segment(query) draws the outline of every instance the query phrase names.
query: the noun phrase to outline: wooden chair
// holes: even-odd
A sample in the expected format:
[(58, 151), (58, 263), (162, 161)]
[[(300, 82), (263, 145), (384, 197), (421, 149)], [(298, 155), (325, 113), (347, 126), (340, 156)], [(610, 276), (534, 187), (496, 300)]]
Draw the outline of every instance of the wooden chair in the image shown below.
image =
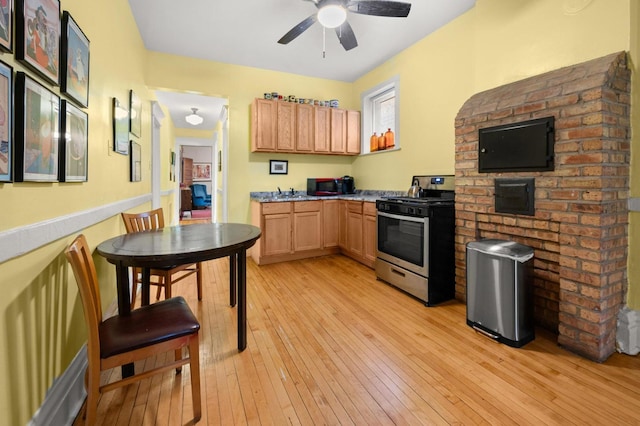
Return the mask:
[[(88, 365), (85, 377), (87, 396), (85, 418), (88, 425), (95, 425), (97, 405), (100, 394), (174, 368), (180, 373), (182, 365), (190, 363), (194, 423), (201, 418), (200, 372), (199, 367), (199, 323), (183, 297), (171, 298), (133, 311), (128, 315), (116, 315), (103, 321), (99, 287), (94, 263), (84, 235), (79, 235), (65, 252), (74, 272), (81, 298), (88, 331), (88, 340), (87, 347)], [(101, 386), (100, 377), (102, 371), (140, 360), (172, 350), (176, 353), (174, 361), (147, 371)], [(188, 358), (182, 358), (182, 347), (188, 347)]]
[[(195, 264), (177, 265), (166, 268), (158, 269), (151, 269), (150, 273), (151, 277), (151, 284), (158, 286), (156, 300), (160, 299), (161, 290), (164, 288), (165, 292), (165, 299), (172, 297), (172, 293), (171, 286), (177, 282), (195, 273), (197, 276), (197, 290), (198, 300), (202, 300), (202, 265), (200, 262)], [(121, 213), (127, 233), (141, 232), (149, 230), (156, 230), (164, 227), (163, 209), (159, 208), (150, 211), (136, 214), (125, 213)], [(135, 288), (141, 281), (141, 268), (134, 268), (133, 273)], [(132, 287), (132, 296), (131, 305), (134, 306), (136, 295), (136, 289)]]

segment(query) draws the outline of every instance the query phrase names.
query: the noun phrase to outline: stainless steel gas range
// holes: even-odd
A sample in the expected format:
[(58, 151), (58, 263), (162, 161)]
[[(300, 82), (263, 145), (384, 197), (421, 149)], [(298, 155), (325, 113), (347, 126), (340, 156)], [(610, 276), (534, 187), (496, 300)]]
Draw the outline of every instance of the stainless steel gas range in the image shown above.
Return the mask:
[(377, 200), (378, 251), (375, 270), (378, 278), (391, 284), (425, 302), (428, 307), (454, 297), (455, 289), (455, 270), (454, 247), (455, 223), (454, 198), (454, 176), (413, 176), (412, 183), (415, 189), (416, 181), (420, 187), (419, 191), (413, 191), (418, 197), (393, 197)]

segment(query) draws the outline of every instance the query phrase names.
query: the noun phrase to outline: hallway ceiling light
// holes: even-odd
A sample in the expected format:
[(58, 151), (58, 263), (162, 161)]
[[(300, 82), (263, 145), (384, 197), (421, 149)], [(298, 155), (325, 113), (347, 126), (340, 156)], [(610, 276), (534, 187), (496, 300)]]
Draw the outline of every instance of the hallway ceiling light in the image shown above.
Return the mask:
[(191, 108), (192, 110), (192, 114), (187, 115), (185, 118), (186, 122), (190, 124), (195, 126), (200, 124), (204, 121), (203, 117), (197, 114), (197, 108)]

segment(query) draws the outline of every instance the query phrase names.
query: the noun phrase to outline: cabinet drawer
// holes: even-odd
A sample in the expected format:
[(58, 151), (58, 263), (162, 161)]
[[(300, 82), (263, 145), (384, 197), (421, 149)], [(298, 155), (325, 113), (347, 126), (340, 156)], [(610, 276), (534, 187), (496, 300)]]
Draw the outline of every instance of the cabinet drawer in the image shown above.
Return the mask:
[(294, 203), (294, 212), (308, 212), (321, 211), (322, 201), (299, 201)]
[(367, 215), (376, 216), (377, 213), (376, 204), (372, 202), (364, 202), (363, 205), (363, 211), (364, 215)]
[(272, 214), (291, 213), (291, 202), (276, 202), (274, 203), (262, 203), (262, 214)]
[(362, 208), (363, 202), (359, 201), (347, 201), (347, 208), (349, 212), (360, 214), (362, 213)]

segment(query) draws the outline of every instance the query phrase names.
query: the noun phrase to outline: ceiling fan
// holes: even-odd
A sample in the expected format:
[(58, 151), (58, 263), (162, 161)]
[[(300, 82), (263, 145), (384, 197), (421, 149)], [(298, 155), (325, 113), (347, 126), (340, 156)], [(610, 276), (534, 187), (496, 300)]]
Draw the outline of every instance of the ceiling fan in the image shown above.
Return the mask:
[(313, 2), (319, 10), (295, 26), (280, 39), (278, 43), (283, 44), (287, 44), (296, 38), (318, 21), (326, 28), (334, 28), (341, 44), (347, 51), (357, 47), (358, 44), (352, 28), (346, 18), (347, 12), (351, 12), (359, 14), (386, 17), (407, 17), (410, 11), (411, 4), (403, 2), (380, 0), (304, 0)]

